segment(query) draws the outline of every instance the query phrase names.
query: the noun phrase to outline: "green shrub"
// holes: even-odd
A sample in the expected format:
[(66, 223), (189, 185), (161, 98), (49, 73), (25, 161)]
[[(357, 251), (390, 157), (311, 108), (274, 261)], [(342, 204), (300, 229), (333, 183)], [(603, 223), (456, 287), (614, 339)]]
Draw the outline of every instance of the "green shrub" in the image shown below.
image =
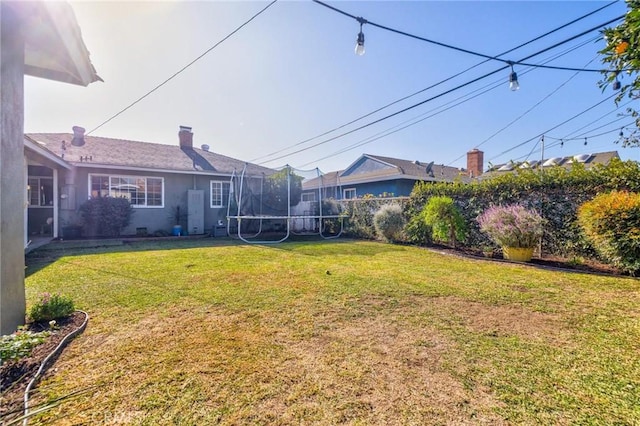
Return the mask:
[(431, 226), (427, 225), (422, 215), (418, 214), (413, 216), (412, 216), (405, 226), (404, 230), (404, 234), (408, 242), (419, 245), (426, 245), (432, 243), (432, 231)]
[(402, 207), (397, 204), (387, 204), (389, 205), (384, 205), (373, 215), (373, 221), (376, 232), (379, 237), (387, 241), (398, 241), (405, 225), (405, 220), (403, 214)]
[(20, 330), (13, 334), (0, 337), (0, 365), (9, 360), (16, 360), (28, 356), (34, 347), (44, 342), (45, 338), (51, 333), (47, 331), (38, 332), (24, 331)]
[(72, 314), (75, 310), (73, 301), (69, 298), (58, 294), (54, 294), (44, 293), (41, 297), (39, 301), (32, 306), (29, 312), (29, 317), (36, 322), (43, 322), (66, 317)]
[(446, 243), (456, 247), (458, 241), (464, 241), (466, 236), (467, 228), (465, 220), (459, 210), (454, 203), (452, 198), (444, 196), (435, 196), (430, 198), (421, 213), (424, 222), (432, 228), (432, 236), (434, 240)]
[(612, 192), (598, 195), (592, 200), (582, 204), (578, 210), (578, 220), (585, 234), (604, 259), (615, 266), (619, 267), (633, 275), (637, 274), (640, 270), (640, 194), (623, 191), (614, 191)]
[(133, 211), (132, 207), (127, 199), (122, 197), (96, 197), (88, 200), (80, 206), (79, 210), (82, 217), (87, 235), (94, 236), (119, 236), (123, 228), (129, 225)]

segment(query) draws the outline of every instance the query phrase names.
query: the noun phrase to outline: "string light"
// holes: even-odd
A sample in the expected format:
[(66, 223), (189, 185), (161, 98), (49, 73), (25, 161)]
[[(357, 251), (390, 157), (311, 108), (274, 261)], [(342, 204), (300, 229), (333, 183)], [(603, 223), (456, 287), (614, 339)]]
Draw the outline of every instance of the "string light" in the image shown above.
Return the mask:
[(585, 137), (584, 140), (584, 145), (586, 146), (588, 144), (587, 139), (587, 137)]
[(360, 30), (358, 34), (355, 49), (355, 54), (359, 56), (363, 56), (365, 53), (365, 45), (364, 47), (365, 39), (364, 34), (362, 30), (363, 24), (367, 23), (367, 21), (363, 18), (359, 17), (357, 18), (356, 18), (360, 24)]
[(614, 91), (617, 91), (621, 89), (621, 84), (619, 80), (618, 79), (618, 72), (616, 72), (615, 77), (615, 82), (614, 82), (612, 87)]
[(517, 77), (517, 73), (514, 71), (512, 62), (508, 62), (511, 67), (511, 72), (509, 76), (509, 89), (512, 91), (516, 91), (520, 88)]

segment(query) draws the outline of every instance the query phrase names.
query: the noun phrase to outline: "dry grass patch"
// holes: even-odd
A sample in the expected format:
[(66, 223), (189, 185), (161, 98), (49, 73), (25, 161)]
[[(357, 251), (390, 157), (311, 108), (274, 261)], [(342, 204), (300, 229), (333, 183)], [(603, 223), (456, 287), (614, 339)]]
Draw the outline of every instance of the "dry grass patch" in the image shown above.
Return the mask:
[(501, 424), (631, 424), (640, 422), (640, 347), (640, 285), (637, 280), (591, 276), (443, 256), (420, 249), (367, 242), (289, 243), (271, 247), (226, 245), (212, 248), (205, 239), (193, 247), (177, 246), (170, 250), (144, 249), (148, 246), (123, 247), (115, 252), (75, 253), (30, 273), (27, 284), (31, 301), (43, 290), (71, 295), (92, 316), (87, 331), (65, 350), (50, 378), (41, 385), (42, 397), (51, 398), (85, 387), (98, 386), (91, 396), (82, 396), (42, 418), (42, 424), (226, 424)]
[(462, 324), (474, 332), (499, 337), (515, 336), (522, 339), (535, 340), (542, 340), (555, 345), (565, 345), (571, 340), (571, 331), (565, 327), (560, 315), (544, 312), (538, 312), (521, 305), (492, 305), (466, 300), (456, 297), (440, 297), (429, 300), (429, 304), (434, 304), (431, 309), (443, 310), (449, 314), (460, 318)]

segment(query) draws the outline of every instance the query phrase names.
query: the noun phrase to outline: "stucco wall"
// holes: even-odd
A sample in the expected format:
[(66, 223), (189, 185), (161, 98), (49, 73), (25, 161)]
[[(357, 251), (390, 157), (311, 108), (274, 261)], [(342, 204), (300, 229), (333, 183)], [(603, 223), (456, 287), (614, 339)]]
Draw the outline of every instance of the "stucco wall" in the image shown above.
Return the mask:
[[(89, 198), (89, 174), (104, 174), (108, 175), (158, 177), (164, 178), (164, 205), (160, 207), (138, 207), (134, 206), (131, 224), (123, 230), (122, 235), (136, 235), (136, 228), (145, 228), (150, 235), (159, 230), (170, 232), (174, 224), (174, 217), (175, 206), (180, 206), (181, 213), (187, 212), (187, 191), (191, 189), (204, 190), (204, 232), (209, 233), (212, 227), (220, 220), (226, 223), (227, 208), (210, 208), (210, 181), (229, 181), (229, 176), (213, 176), (159, 173), (147, 172), (133, 172), (110, 169), (99, 169), (77, 168), (72, 171), (66, 171), (60, 179), (60, 185), (64, 187), (65, 183), (74, 182), (73, 186), (75, 202), (60, 210), (60, 227), (64, 226), (69, 223), (77, 222), (79, 217), (78, 207)], [(186, 228), (186, 217), (182, 225)], [(62, 187), (60, 193), (64, 193)]]

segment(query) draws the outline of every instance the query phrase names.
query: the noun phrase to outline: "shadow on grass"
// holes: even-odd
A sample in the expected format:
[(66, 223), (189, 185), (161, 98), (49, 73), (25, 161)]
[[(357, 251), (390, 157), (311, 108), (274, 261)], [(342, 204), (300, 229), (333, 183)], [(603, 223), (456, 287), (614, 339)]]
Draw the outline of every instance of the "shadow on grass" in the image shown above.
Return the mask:
[[(401, 251), (404, 247), (387, 244), (373, 244), (353, 245), (357, 240), (343, 238), (328, 240), (324, 240), (317, 236), (293, 236), (285, 242), (274, 244), (248, 244), (240, 240), (228, 238), (194, 237), (178, 237), (143, 239), (113, 239), (54, 241), (30, 252), (25, 257), (26, 268), (25, 273), (26, 278), (62, 258), (108, 253), (116, 253), (165, 250), (176, 250), (238, 246), (253, 246), (265, 249), (295, 252), (301, 255), (319, 257), (349, 255), (371, 256), (385, 252)], [(318, 244), (323, 246), (322, 252), (317, 250)]]

